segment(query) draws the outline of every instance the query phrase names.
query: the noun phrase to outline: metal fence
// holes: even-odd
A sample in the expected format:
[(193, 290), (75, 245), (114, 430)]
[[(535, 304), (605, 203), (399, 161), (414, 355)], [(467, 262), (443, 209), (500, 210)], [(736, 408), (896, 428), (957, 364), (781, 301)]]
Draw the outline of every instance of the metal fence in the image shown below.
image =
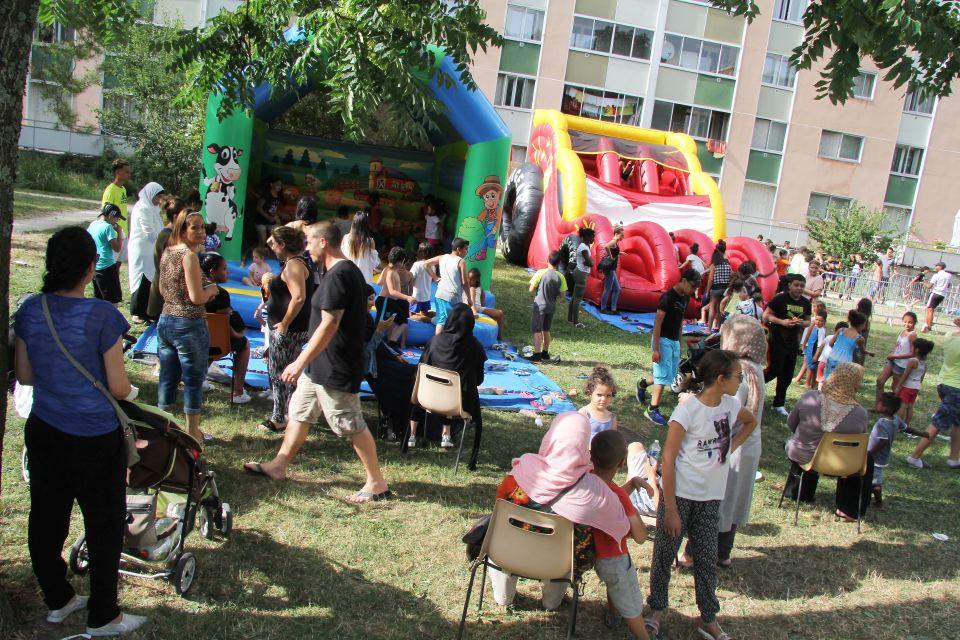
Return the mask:
[[(925, 307), (930, 296), (930, 291), (923, 282), (912, 283), (913, 276), (900, 274), (892, 275), (887, 282), (875, 280), (872, 274), (861, 273), (855, 276), (848, 273), (824, 272), (824, 295), (828, 297), (838, 297), (844, 299), (858, 300), (865, 297), (871, 298), (875, 305), (887, 307)], [(943, 301), (936, 312), (950, 315), (960, 315), (960, 285), (955, 278)]]

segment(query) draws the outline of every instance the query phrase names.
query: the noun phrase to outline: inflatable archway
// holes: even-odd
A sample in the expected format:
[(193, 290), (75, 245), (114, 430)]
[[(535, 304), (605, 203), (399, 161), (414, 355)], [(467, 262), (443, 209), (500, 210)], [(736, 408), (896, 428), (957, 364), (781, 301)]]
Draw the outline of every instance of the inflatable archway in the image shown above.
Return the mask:
[[(594, 263), (584, 297), (599, 303), (604, 276), (595, 269), (616, 225), (624, 229), (618, 272), (622, 290), (619, 307), (627, 310), (648, 311), (655, 309), (660, 295), (679, 280), (678, 252), (688, 255), (690, 244), (698, 243), (700, 257), (709, 264), (715, 241), (726, 237), (726, 220), (721, 196), (713, 178), (701, 170), (695, 141), (686, 134), (647, 129), (573, 116), (554, 110), (536, 110), (525, 163), (509, 179), (504, 203), (503, 250), (507, 260), (517, 265), (543, 267), (550, 252), (558, 248), (565, 236), (585, 225), (595, 228)], [(773, 270), (773, 258), (762, 244), (751, 238), (729, 238), (727, 256), (734, 268), (747, 259), (755, 263), (762, 274)], [(777, 286), (774, 276), (761, 280), (765, 300), (771, 298)], [(696, 313), (698, 304), (690, 304), (690, 314)]]
[[(223, 255), (231, 260), (241, 260), (252, 233), (252, 216), (245, 215), (257, 185), (268, 176), (278, 176), (284, 183), (283, 196), (289, 206), (302, 192), (317, 194), (323, 216), (332, 216), (342, 206), (352, 211), (366, 206), (372, 193), (378, 196), (385, 221), (400, 225), (415, 225), (420, 203), (427, 194), (444, 199), (456, 217), (455, 234), (469, 240), (468, 264), (481, 270), (483, 285), (489, 287), (502, 210), (501, 203), (511, 140), (510, 132), (481, 91), (468, 89), (460, 80), (455, 64), (441, 49), (433, 47), (434, 67), (454, 80), (448, 87), (440, 86), (438, 73), (431, 81), (429, 71), (425, 69), (419, 82), (443, 104), (437, 130), (429, 133), (434, 153), (419, 153), (274, 132), (267, 125), (312, 89), (307, 85), (277, 91), (268, 84), (255, 88), (255, 103), (250, 111), (234, 111), (221, 121), (217, 114), (223, 97), (214, 90), (208, 98), (200, 190), (205, 218), (218, 225)], [(284, 36), (292, 41), (306, 36), (294, 26)]]

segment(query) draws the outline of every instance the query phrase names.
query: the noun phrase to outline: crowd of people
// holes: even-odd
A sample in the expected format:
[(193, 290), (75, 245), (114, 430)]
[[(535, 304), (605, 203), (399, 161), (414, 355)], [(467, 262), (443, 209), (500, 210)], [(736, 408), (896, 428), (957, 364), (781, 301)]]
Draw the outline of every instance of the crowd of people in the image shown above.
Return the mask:
[[(598, 365), (586, 379), (584, 408), (555, 417), (537, 452), (519, 456), (495, 497), (561, 515), (575, 523), (577, 573), (595, 568), (608, 593), (608, 623), (621, 619), (637, 639), (660, 633), (674, 562), (693, 569), (701, 636), (718, 640), (731, 637), (718, 624), (717, 571), (731, 565), (736, 531), (748, 523), (761, 449), (760, 427), (768, 382), (776, 381), (771, 407), (791, 429), (783, 453), (792, 466), (785, 493), (798, 500), (812, 500), (818, 478), (804, 469), (826, 432), (867, 433), (870, 413), (858, 402), (874, 301), (882, 300), (882, 285), (829, 331), (822, 263), (835, 270), (837, 261), (777, 249), (776, 270), (761, 274), (750, 261), (733, 270), (721, 240), (706, 265), (695, 247), (677, 259), (682, 278), (659, 298), (651, 344), (651, 371), (636, 382), (636, 395), (650, 421), (665, 429), (663, 449), (627, 443), (611, 408), (619, 388), (608, 368)], [(198, 208), (197, 194), (177, 199), (153, 181), (144, 186), (130, 215), (130, 238), (124, 237), (125, 202), (116, 189), (129, 178), (129, 165), (120, 161), (98, 217), (88, 228), (66, 227), (49, 238), (42, 293), (24, 300), (15, 317), (16, 380), (35, 389), (25, 437), (30, 462), (31, 506), (29, 545), (33, 567), (54, 624), (85, 608), (90, 636), (126, 634), (143, 624), (144, 618), (119, 611), (116, 575), (123, 538), (125, 446), (113, 399), (135, 400), (139, 394), (125, 374), (123, 348), (130, 326), (120, 311), (119, 260), (128, 261), (133, 322), (156, 322), (159, 364), (156, 406), (171, 412), (181, 405), (187, 430), (200, 441), (211, 440), (200, 428), (209, 354), (208, 314), (226, 314), (237, 373), (230, 391), (235, 402), (248, 402), (242, 376), (251, 355), (242, 319), (233, 311), (227, 289), (228, 266)], [(472, 332), (479, 313), (492, 317), (503, 332), (504, 313), (488, 305), (478, 274), (466, 268), (466, 240), (443, 237), (437, 200), (424, 206), (426, 237), (411, 249), (383, 236), (376, 200), (344, 225), (345, 215), (319, 222), (316, 202), (305, 196), (285, 223), (277, 206), (278, 190), (269, 182), (256, 208), (258, 245), (244, 280), (262, 291), (272, 414), (260, 426), (284, 436), (272, 460), (244, 464), (245, 473), (281, 481), (321, 414), (335, 435), (351, 441), (366, 480), (347, 500), (359, 504), (393, 498), (360, 404), (360, 383), (367, 379), (404, 452), (432, 430), (424, 412), (410, 402), (417, 367), (402, 357), (409, 318), (429, 320), (437, 327), (419, 362), (460, 373), (463, 408), (472, 416), (476, 434), (469, 466), (476, 466), (483, 420), (479, 394), (487, 356)], [(883, 469), (890, 464), (892, 443), (901, 430), (921, 437), (907, 464), (922, 469), (924, 454), (939, 432), (951, 435), (948, 466), (960, 468), (960, 327), (945, 343), (937, 390), (941, 403), (926, 431), (910, 426), (934, 343), (917, 336), (917, 315), (908, 311), (870, 399), (879, 416), (871, 429), (866, 484), (844, 477), (837, 481), (835, 514), (846, 521), (861, 518), (871, 503), (882, 506)], [(575, 328), (588, 272), (595, 269), (604, 275), (601, 312), (617, 313), (621, 230), (616, 230), (593, 265), (593, 229), (583, 228), (549, 256), (548, 266), (531, 277), (533, 362), (550, 360), (552, 321), (564, 291), (572, 292), (567, 319)], [(685, 394), (669, 416), (661, 412), (664, 388), (677, 383), (685, 318), (691, 303), (703, 310), (699, 318), (715, 335), (682, 381)], [(91, 596), (78, 596), (67, 581), (61, 553), (74, 500), (83, 514), (89, 548)], [(645, 517), (656, 523), (646, 603), (625, 540), (646, 541)], [(515, 595), (516, 578), (492, 569), (490, 578), (496, 602), (507, 605)], [(543, 584), (543, 606), (559, 607), (564, 591), (556, 584)], [(778, 294), (765, 305), (759, 287), (763, 278), (778, 278)], [(787, 389), (796, 381), (808, 388), (792, 408), (786, 408)], [(881, 283), (895, 273), (889, 252), (878, 257)], [(443, 448), (452, 447), (452, 424), (442, 422), (436, 436)], [(627, 468), (627, 482), (614, 482), (621, 468)], [(275, 274), (267, 260), (276, 256), (281, 267)], [(941, 285), (934, 275), (930, 302)], [(370, 285), (379, 272), (380, 294)], [(799, 356), (805, 369), (795, 378)], [(92, 282), (95, 298), (85, 297)]]

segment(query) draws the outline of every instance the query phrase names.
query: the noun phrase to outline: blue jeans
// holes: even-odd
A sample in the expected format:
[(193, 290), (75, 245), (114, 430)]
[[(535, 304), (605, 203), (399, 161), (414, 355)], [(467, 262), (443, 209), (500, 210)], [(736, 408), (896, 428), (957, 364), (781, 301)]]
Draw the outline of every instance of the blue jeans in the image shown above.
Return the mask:
[(600, 302), (601, 309), (608, 308), (607, 300), (609, 300), (609, 309), (616, 310), (618, 302), (621, 291), (621, 288), (616, 271), (611, 271), (605, 274), (603, 289)]
[(200, 414), (202, 407), (202, 386), (208, 366), (209, 350), (209, 337), (206, 318), (188, 318), (162, 314), (157, 325), (158, 351), (160, 366), (158, 389), (158, 407), (168, 412), (176, 403), (178, 386), (182, 378), (184, 385), (184, 414)]

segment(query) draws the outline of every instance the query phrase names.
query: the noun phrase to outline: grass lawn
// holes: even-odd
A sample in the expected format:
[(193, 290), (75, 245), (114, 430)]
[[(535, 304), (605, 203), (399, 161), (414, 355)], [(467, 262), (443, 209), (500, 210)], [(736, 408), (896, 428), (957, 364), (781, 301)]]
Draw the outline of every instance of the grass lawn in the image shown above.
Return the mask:
[(30, 218), (56, 212), (93, 209), (97, 208), (96, 203), (53, 194), (49, 196), (32, 195), (23, 193), (16, 193), (14, 197), (14, 220)]
[[(401, 459), (396, 445), (379, 444), (380, 457), (397, 500), (358, 508), (342, 500), (362, 483), (361, 468), (349, 446), (325, 429), (316, 428), (298, 458), (290, 481), (274, 484), (240, 474), (242, 462), (272, 457), (280, 439), (252, 428), (268, 411), (264, 400), (231, 410), (224, 389), (210, 393), (203, 427), (218, 438), (206, 451), (220, 478), (221, 493), (237, 514), (234, 536), (226, 542), (207, 542), (194, 533), (186, 546), (198, 556), (198, 581), (189, 599), (178, 598), (168, 583), (125, 578), (121, 582), (122, 605), (151, 619), (136, 637), (178, 640), (224, 638), (451, 638), (455, 635), (468, 575), (460, 537), (475, 519), (490, 510), (495, 489), (516, 455), (536, 449), (544, 430), (518, 414), (487, 412), (479, 470), (454, 474), (452, 456), (430, 448)], [(887, 476), (885, 511), (870, 510), (859, 537), (854, 526), (833, 521), (833, 481), (823, 480), (817, 505), (802, 508), (798, 527), (792, 526), (792, 509), (775, 507), (787, 466), (781, 447), (788, 432), (784, 420), (768, 412), (762, 419), (764, 450), (751, 523), (737, 538), (733, 568), (720, 572), (721, 623), (734, 637), (763, 639), (956, 638), (960, 622), (960, 519), (957, 514), (960, 475), (946, 467), (942, 440), (929, 452), (933, 470), (910, 471), (902, 461), (915, 442), (899, 438)], [(44, 610), (30, 567), (26, 545), (28, 494), (19, 472), (23, 421), (10, 415), (3, 459), (3, 493), (0, 502), (0, 588), (15, 612), (12, 639), (60, 638), (82, 630), (82, 614), (58, 629), (41, 622)], [(610, 365), (622, 388), (613, 408), (620, 423), (647, 443), (666, 434), (643, 418), (630, 392), (638, 371), (649, 371), (649, 337), (628, 335), (582, 314), (588, 329), (576, 332), (559, 320), (552, 352), (562, 357), (562, 363), (543, 368), (566, 389), (583, 386), (576, 376), (600, 362)], [(521, 583), (521, 594), (511, 611), (494, 605), (488, 591), (481, 617), (471, 610), (466, 633), (469, 638), (523, 639), (563, 637), (568, 619), (566, 606), (557, 614), (537, 610), (536, 588)], [(498, 261), (494, 288), (507, 317), (509, 338), (519, 346), (529, 343), (527, 272)], [(676, 573), (662, 638), (693, 638), (696, 615), (692, 575)], [(595, 574), (590, 573), (582, 600), (577, 632), (581, 638), (626, 638), (624, 627), (611, 631), (601, 625), (604, 594)], [(14, 237), (14, 258), (33, 266), (13, 268), (13, 296), (38, 287), (44, 235)], [(879, 322), (871, 334), (870, 347), (882, 356), (892, 347), (896, 328)], [(155, 400), (156, 382), (144, 367), (128, 366), (144, 400)], [(646, 592), (652, 542), (630, 548)], [(916, 418), (921, 427), (936, 405), (932, 379), (922, 393)], [(863, 397), (870, 399), (880, 357), (869, 361)], [(948, 534), (951, 541), (942, 544), (930, 536), (934, 531)], [(935, 349), (929, 368), (938, 371), (941, 353)], [(73, 581), (85, 593), (85, 580)]]

